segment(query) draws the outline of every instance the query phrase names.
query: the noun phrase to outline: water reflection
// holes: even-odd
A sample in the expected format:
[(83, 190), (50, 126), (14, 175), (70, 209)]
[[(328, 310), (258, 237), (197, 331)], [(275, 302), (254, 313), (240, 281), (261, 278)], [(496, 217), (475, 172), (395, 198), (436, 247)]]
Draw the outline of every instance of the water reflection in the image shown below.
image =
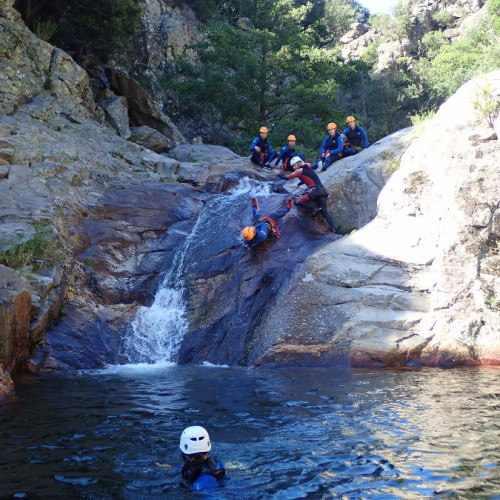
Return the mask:
[(500, 498), (499, 451), (499, 370), (491, 369), (388, 371), (338, 371), (331, 369), (291, 370), (256, 370), (210, 367), (166, 366), (159, 368), (128, 368), (80, 374), (72, 377), (23, 378), (17, 381), (18, 400), (0, 409), (0, 498), (13, 498), (16, 493), (28, 498), (147, 499), (196, 497), (178, 488), (179, 460), (177, 445), (182, 427), (192, 424), (203, 424), (211, 432), (214, 454), (228, 464), (230, 476), (225, 486), (209, 498), (273, 499), (318, 498), (405, 498)]

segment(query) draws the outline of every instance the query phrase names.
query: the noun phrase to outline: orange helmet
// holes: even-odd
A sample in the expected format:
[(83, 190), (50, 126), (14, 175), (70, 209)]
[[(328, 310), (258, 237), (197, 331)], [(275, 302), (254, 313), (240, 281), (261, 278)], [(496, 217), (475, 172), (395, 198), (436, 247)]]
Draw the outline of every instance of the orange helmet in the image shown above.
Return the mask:
[(241, 232), (242, 237), (246, 240), (249, 241), (251, 241), (255, 237), (256, 231), (255, 227), (251, 226), (247, 226), (246, 228), (245, 226)]
[(296, 141), (296, 137), (294, 135), (290, 135), (287, 137), (287, 141)]
[(264, 127), (264, 126), (260, 128), (259, 133), (268, 133), (268, 131), (267, 127)]
[(348, 116), (346, 119), (346, 123), (348, 123), (355, 122), (356, 120), (354, 116)]
[(327, 130), (332, 129), (337, 129), (337, 125), (335, 123), (331, 122), (332, 123), (328, 123), (327, 128), (326, 126)]

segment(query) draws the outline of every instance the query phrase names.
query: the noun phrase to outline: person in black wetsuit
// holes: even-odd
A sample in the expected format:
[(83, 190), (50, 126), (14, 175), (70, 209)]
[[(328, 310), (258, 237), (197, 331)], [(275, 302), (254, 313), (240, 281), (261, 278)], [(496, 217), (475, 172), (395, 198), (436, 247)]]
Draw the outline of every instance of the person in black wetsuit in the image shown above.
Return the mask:
[[(298, 178), (308, 187), (305, 191), (294, 203), (298, 206), (303, 207), (310, 211), (313, 217), (321, 213), (327, 222), (331, 232), (335, 232), (335, 228), (333, 220), (328, 211), (326, 201), (328, 197), (328, 193), (322, 184), (317, 174), (310, 164), (305, 164), (300, 157), (293, 157), (290, 162), (294, 172), (288, 175), (283, 173), (278, 170), (275, 170), (279, 178), (287, 180)], [(312, 201), (314, 206), (307, 202)]]
[(285, 216), (289, 212), (293, 205), (293, 199), (289, 198), (286, 202), (286, 207), (267, 216), (263, 217), (260, 212), (257, 198), (252, 198), (253, 221), (253, 225), (244, 227), (241, 233), (247, 245), (253, 248), (267, 239), (272, 234), (278, 237), (280, 236), (278, 229), (277, 220)]
[(290, 164), (291, 157), (299, 156), (304, 160), (305, 157), (304, 154), (300, 154), (295, 150), (296, 138), (294, 135), (289, 135), (287, 138), (287, 146), (285, 146), (280, 150), (275, 162), (275, 166), (278, 167), (279, 165), (282, 170), (292, 171)]
[(346, 119), (347, 128), (341, 134), (345, 139), (343, 155), (344, 157), (356, 154), (364, 149), (368, 148), (370, 144), (368, 140), (367, 134), (364, 128), (356, 124), (356, 120), (354, 116), (348, 116)]
[(191, 489), (198, 490), (204, 488), (196, 486), (202, 476), (211, 476), (218, 481), (222, 479), (226, 474), (226, 470), (223, 463), (217, 462), (210, 456), (211, 444), (208, 432), (202, 426), (189, 426), (182, 433), (179, 446), (182, 453), (181, 455), (184, 462), (181, 472), (181, 486)]

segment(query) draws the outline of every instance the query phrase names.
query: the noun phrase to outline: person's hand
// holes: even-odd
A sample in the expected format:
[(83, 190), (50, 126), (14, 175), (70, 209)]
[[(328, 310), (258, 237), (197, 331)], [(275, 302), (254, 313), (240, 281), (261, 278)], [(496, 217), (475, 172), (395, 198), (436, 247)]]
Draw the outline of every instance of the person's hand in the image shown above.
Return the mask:
[(257, 153), (260, 153), (261, 151), (260, 147), (256, 146), (254, 148)]
[(276, 176), (277, 175), (280, 173), (280, 170), (275, 168), (274, 167), (273, 172)]
[(330, 155), (330, 153), (327, 153), (325, 156), (325, 158), (328, 158)]

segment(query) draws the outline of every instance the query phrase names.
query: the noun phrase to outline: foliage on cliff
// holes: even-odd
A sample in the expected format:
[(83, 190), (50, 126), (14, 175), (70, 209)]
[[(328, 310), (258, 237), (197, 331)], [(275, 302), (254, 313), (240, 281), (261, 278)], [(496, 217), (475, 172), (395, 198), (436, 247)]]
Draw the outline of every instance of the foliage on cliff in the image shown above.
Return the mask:
[(61, 47), (70, 53), (78, 60), (89, 57), (103, 63), (107, 63), (112, 59), (124, 65), (130, 58), (131, 38), (135, 33), (141, 12), (140, 0), (40, 0), (36, 3), (29, 0), (17, 0), (15, 6), (21, 13), (25, 22), (42, 38), (47, 26), (52, 26), (51, 42)]
[(376, 46), (359, 61), (345, 64), (339, 56), (339, 39), (353, 21), (366, 21), (368, 12), (357, 1), (325, 0), (314, 2), (283, 0), (278, 1), (264, 0), (249, 3), (242, 0), (215, 0), (214, 14), (204, 26), (205, 42), (189, 48), (197, 50), (198, 60), (184, 59), (164, 78), (164, 85), (171, 93), (170, 111), (180, 120), (187, 116), (197, 117), (190, 124), (193, 130), (185, 131), (188, 136), (201, 135), (207, 141), (224, 144), (243, 152), (247, 139), (262, 125), (270, 126), (274, 142), (282, 143), (289, 132), (298, 135), (301, 149), (310, 152), (316, 149), (327, 121), (343, 122), (346, 115), (355, 114), (370, 131), (370, 139), (374, 140), (411, 124), (411, 117), (435, 109), (462, 84), (473, 76), (500, 67), (499, 35), (495, 25), (499, 23), (499, 0), (489, 1), (489, 14), (480, 26), (458, 42), (451, 44), (443, 33), (453, 25), (455, 18), (444, 11), (433, 14), (433, 31), (424, 31), (412, 22), (409, 4), (398, 4), (393, 16), (379, 15), (368, 18), (389, 39), (401, 41), (410, 38), (417, 41), (414, 53), (396, 60), (388, 72), (374, 77), (372, 72), (376, 63)]

